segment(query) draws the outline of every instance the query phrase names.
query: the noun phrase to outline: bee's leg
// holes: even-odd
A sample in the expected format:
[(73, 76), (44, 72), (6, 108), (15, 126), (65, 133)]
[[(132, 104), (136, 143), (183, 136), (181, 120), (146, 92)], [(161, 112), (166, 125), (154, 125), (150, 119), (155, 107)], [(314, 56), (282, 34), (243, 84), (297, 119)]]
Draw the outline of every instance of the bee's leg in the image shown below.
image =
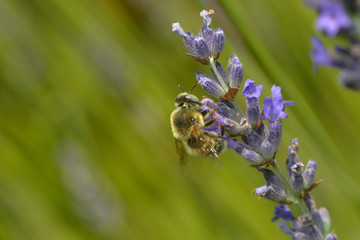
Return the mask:
[(203, 110), (205, 111), (201, 111), (201, 113), (203, 117), (203, 118), (207, 118), (210, 112), (209, 110)]
[(219, 126), (220, 128), (220, 136), (223, 137), (225, 133), (225, 127), (223, 125)]
[(235, 124), (230, 124), (232, 125), (226, 126), (223, 127), (224, 131), (224, 135), (228, 136), (229, 137), (233, 137), (231, 138), (238, 137), (244, 135), (243, 131), (241, 130), (243, 129), (232, 130), (231, 128), (235, 126)]
[(214, 131), (208, 132), (210, 131), (204, 131), (203, 134), (209, 136), (209, 137), (213, 137), (216, 138), (220, 136)]
[(206, 111), (208, 115), (212, 113), (214, 113), (214, 114), (211, 119), (206, 122), (205, 123), (205, 127), (209, 126), (216, 122), (217, 118), (217, 112), (216, 114), (215, 109), (213, 109), (209, 112), (210, 111)]

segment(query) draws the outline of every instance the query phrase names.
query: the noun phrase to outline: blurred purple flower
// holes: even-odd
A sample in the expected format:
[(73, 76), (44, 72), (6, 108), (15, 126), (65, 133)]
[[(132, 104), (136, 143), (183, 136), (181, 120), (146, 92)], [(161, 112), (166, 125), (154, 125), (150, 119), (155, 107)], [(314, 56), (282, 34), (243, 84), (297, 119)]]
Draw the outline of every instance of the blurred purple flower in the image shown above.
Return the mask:
[(352, 26), (352, 21), (346, 13), (342, 3), (337, 1), (327, 0), (328, 1), (323, 1), (319, 3), (317, 7), (319, 14), (315, 24), (316, 28), (321, 32), (330, 37), (336, 37), (341, 30), (349, 30)]
[(311, 57), (316, 67), (320, 65), (323, 65), (332, 66), (333, 64), (329, 54), (327, 50), (324, 46), (321, 40), (317, 37), (313, 36), (311, 39), (312, 44), (312, 48)]

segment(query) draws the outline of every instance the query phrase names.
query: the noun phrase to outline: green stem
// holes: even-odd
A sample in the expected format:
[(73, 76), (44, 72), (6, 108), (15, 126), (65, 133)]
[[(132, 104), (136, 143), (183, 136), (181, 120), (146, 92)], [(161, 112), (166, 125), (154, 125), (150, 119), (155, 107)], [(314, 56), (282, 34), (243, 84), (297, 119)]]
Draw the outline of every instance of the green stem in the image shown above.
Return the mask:
[(234, 106), (239, 114), (240, 114), (241, 118), (244, 118), (245, 116), (240, 107), (235, 99), (232, 99), (231, 101)]
[(221, 75), (218, 71), (216, 67), (216, 65), (214, 60), (211, 56), (210, 61), (210, 63), (209, 64), (211, 69), (212, 69), (216, 76), (219, 81), (219, 82), (221, 86), (225, 91), (226, 92), (228, 91), (228, 87)]
[(280, 168), (275, 159), (274, 160), (272, 164), (272, 165), (275, 170), (275, 171), (277, 174), (283, 181), (286, 186), (287, 189), (290, 194), (291, 199), (294, 204), (296, 204), (302, 213), (303, 214), (307, 214), (308, 212), (308, 211), (304, 202), (303, 199), (298, 198), (298, 196), (293, 192), (292, 187), (290, 183)]

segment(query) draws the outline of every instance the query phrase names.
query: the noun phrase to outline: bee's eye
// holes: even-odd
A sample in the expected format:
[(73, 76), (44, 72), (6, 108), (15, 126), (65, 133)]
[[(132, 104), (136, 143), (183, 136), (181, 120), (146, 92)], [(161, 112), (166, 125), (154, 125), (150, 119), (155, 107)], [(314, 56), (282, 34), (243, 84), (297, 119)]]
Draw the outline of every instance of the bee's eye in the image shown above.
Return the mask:
[(193, 124), (197, 123), (195, 122), (197, 121), (193, 118), (191, 118), (192, 125)]
[(177, 105), (180, 107), (182, 107), (184, 103), (182, 102)]

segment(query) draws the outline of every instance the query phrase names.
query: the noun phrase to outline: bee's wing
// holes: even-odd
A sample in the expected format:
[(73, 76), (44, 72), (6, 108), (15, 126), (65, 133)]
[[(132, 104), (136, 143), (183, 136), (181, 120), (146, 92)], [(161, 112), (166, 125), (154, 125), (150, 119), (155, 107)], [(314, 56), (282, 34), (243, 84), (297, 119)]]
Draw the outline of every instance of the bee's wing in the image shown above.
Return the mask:
[(210, 162), (214, 164), (218, 167), (222, 167), (222, 162), (217, 151), (216, 150), (213, 146), (210, 139), (211, 137), (203, 133), (199, 136), (202, 146), (202, 151), (207, 155), (206, 159), (210, 161)]
[(215, 157), (219, 159), (218, 153), (217, 152), (214, 148), (212, 144), (210, 138), (212, 137), (208, 134), (206, 134), (196, 125), (194, 125), (194, 135), (197, 136), (199, 143), (201, 146), (203, 152), (206, 153), (210, 157)]
[(176, 151), (179, 157), (179, 161), (180, 165), (185, 166), (186, 164), (186, 160), (187, 154), (185, 150), (184, 146), (181, 140), (175, 138), (175, 143)]

